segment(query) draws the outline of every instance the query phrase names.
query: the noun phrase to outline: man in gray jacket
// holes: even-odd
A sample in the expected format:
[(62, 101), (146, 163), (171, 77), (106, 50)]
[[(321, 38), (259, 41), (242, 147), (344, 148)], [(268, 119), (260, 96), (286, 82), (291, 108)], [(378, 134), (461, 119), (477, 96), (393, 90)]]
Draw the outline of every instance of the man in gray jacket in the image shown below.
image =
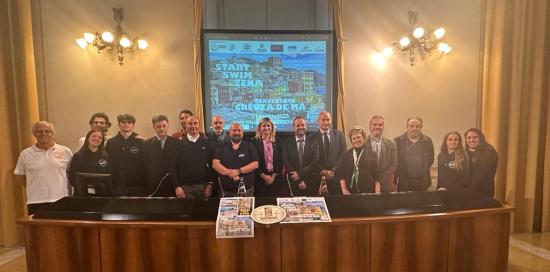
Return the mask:
[(431, 184), (430, 168), (434, 162), (434, 148), (431, 138), (422, 133), (423, 120), (419, 117), (410, 117), (407, 121), (407, 132), (393, 139), (396, 143), (398, 152), (398, 168), (395, 173), (398, 179), (397, 189), (399, 192), (408, 191), (426, 191)]
[(397, 148), (395, 142), (383, 136), (384, 124), (384, 118), (379, 115), (375, 115), (370, 119), (369, 128), (370, 133), (367, 139), (366, 146), (371, 148), (373, 152), (377, 155), (378, 169), (378, 175), (380, 178), (381, 188), (381, 192), (396, 192), (396, 187), (393, 182), (394, 178), (394, 172), (396, 171), (398, 163)]

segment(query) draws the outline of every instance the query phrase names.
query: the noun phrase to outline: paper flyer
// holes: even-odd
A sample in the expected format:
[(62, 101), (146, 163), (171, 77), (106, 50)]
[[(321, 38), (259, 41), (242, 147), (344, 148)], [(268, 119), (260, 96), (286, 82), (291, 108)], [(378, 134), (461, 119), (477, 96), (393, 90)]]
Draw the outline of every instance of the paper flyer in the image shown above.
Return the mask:
[(216, 238), (237, 238), (254, 237), (254, 222), (251, 217), (251, 213), (254, 207), (254, 197), (232, 197), (230, 198), (221, 198), (219, 206), (218, 215), (216, 223)]
[(286, 217), (280, 223), (304, 223), (327, 222), (331, 222), (331, 218), (328, 210), (326, 204), (324, 197), (295, 197), (293, 198), (277, 198), (277, 205), (282, 208), (286, 211)]

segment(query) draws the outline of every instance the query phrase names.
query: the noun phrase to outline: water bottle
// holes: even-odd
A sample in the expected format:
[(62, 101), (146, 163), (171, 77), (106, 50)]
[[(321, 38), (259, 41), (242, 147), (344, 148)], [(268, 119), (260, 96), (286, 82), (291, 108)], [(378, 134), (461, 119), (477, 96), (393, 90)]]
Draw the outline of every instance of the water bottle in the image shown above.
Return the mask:
[(239, 182), (237, 194), (237, 196), (242, 197), (246, 197), (246, 188), (243, 177), (240, 177)]

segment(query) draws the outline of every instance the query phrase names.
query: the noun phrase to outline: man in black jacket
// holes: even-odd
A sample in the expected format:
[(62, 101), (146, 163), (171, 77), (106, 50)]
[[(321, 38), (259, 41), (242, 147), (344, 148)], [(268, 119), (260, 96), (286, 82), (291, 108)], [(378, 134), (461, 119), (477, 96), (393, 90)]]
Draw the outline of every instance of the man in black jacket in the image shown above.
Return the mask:
[(214, 115), (213, 117), (212, 115), (211, 126), (212, 132), (208, 133), (208, 139), (210, 142), (213, 148), (214, 148), (220, 143), (225, 142), (229, 142), (230, 138), (228, 134), (229, 133), (224, 130), (225, 121), (222, 117), (218, 115)]
[(397, 145), (398, 161), (398, 167), (396, 173), (398, 180), (397, 191), (426, 191), (431, 184), (430, 168), (434, 162), (434, 148), (431, 138), (421, 133), (423, 122), (420, 117), (412, 117), (407, 120), (407, 131), (394, 139)]
[(190, 116), (186, 122), (186, 134), (179, 144), (171, 163), (170, 170), (170, 177), (175, 187), (175, 195), (179, 198), (196, 198), (211, 197), (213, 186), (216, 180), (215, 174), (212, 169), (211, 163), (212, 159), (212, 151), (211, 146), (204, 134), (199, 133), (199, 119), (195, 116)]
[(293, 119), (293, 125), (295, 133), (294, 137), (288, 138), (283, 147), (283, 159), (284, 167), (287, 173), (288, 179), (287, 180), (291, 196), (319, 196), (319, 184), (320, 180), (319, 175), (320, 169), (318, 164), (319, 158), (319, 150), (317, 142), (306, 136), (306, 121), (303, 116), (298, 116)]
[(156, 135), (144, 141), (144, 158), (147, 171), (147, 195), (167, 197), (175, 196), (173, 183), (169, 180), (168, 176), (170, 165), (170, 161), (177, 146), (177, 140), (176, 140), (168, 135), (169, 124), (167, 116), (161, 115), (157, 115), (152, 118), (153, 129), (155, 130), (155, 134)]
[(113, 194), (116, 196), (143, 196), (145, 191), (145, 170), (143, 156), (143, 138), (133, 131), (135, 123), (135, 117), (129, 114), (122, 114), (117, 117), (118, 121), (118, 125), (120, 130), (118, 134), (110, 139), (106, 145), (106, 150), (112, 163), (113, 169)]
[(335, 167), (340, 158), (347, 150), (346, 143), (346, 138), (342, 132), (332, 128), (331, 115), (328, 111), (323, 111), (319, 113), (318, 118), (319, 131), (313, 133), (310, 137), (317, 142), (319, 149), (319, 157), (320, 155), (319, 164), (321, 168), (319, 173), (321, 177), (325, 177), (328, 187), (329, 194), (342, 194), (339, 183), (335, 178)]

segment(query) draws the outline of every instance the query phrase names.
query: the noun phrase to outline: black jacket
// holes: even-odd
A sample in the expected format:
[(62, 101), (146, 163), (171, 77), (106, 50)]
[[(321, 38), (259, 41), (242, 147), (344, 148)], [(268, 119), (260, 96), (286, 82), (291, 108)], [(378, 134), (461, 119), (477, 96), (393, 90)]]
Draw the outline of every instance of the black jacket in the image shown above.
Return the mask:
[(144, 161), (144, 151), (143, 140), (135, 137), (139, 134), (133, 133), (127, 138), (122, 137), (120, 133), (109, 140), (106, 145), (106, 150), (111, 160), (113, 166), (115, 195), (130, 196), (144, 196), (146, 173)]
[(365, 148), (362, 155), (360, 150), (357, 155), (361, 154), (358, 165), (359, 171), (359, 176), (357, 185), (352, 189), (350, 185), (354, 169), (354, 165), (353, 148), (349, 149), (341, 158), (336, 168), (336, 177), (337, 181), (344, 179), (351, 193), (374, 193), (375, 185), (375, 181), (379, 181), (377, 160), (376, 155), (369, 147)]
[(335, 129), (330, 129), (329, 136), (330, 134), (329, 155), (325, 154), (323, 146), (323, 134), (319, 130), (313, 133), (309, 136), (312, 140), (316, 141), (319, 151), (319, 166), (323, 169), (334, 169), (341, 157), (347, 150), (346, 142), (346, 138), (342, 132)]
[(495, 149), (491, 147), (485, 147), (483, 151), (467, 151), (469, 155), (470, 161), (470, 172), (471, 180), (468, 189), (477, 191), (494, 198), (494, 178), (496, 173), (498, 162), (498, 157), (497, 153)]
[(398, 191), (400, 185), (409, 187), (410, 186), (425, 190), (431, 185), (431, 181), (430, 168), (434, 162), (434, 150), (433, 143), (430, 137), (423, 134), (420, 135), (419, 144), (421, 144), (422, 154), (422, 173), (421, 184), (402, 184), (407, 183), (409, 178), (407, 172), (408, 167), (405, 158), (405, 150), (409, 140), (407, 134), (405, 133), (393, 139), (396, 142), (398, 154), (398, 167), (395, 175), (399, 178)]
[(290, 172), (297, 171), (300, 176), (304, 179), (313, 178), (318, 178), (320, 170), (319, 161), (319, 150), (317, 141), (312, 140), (309, 136), (306, 140), (304, 147), (304, 153), (302, 161), (302, 165), (300, 166), (298, 154), (298, 150), (295, 136), (291, 136), (284, 144), (283, 151), (283, 160), (284, 164), (285, 172)]
[[(464, 190), (469, 186), (470, 180), (469, 172), (467, 167), (460, 171), (456, 168), (455, 163), (455, 152), (450, 155), (447, 153), (440, 153), (438, 156), (438, 180), (437, 189), (442, 187), (448, 190)], [(466, 161), (465, 163), (467, 164), (470, 162)]]
[(162, 181), (158, 190), (155, 194), (155, 196), (174, 196), (174, 189), (171, 182), (168, 177), (164, 176), (169, 173), (170, 165), (170, 161), (178, 145), (178, 141), (171, 137), (167, 136), (164, 144), (164, 148), (161, 148), (161, 143), (156, 136), (154, 136), (148, 139), (143, 142), (144, 150), (144, 161), (147, 172), (147, 193), (150, 194), (154, 192)]
[[(70, 162), (67, 173), (68, 173), (68, 179), (70, 183), (73, 187), (77, 188), (77, 182), (76, 177), (78, 172), (83, 173), (111, 174), (113, 173), (112, 165), (105, 151), (99, 151), (93, 152), (88, 148), (84, 148), (74, 154)], [(77, 194), (77, 190), (75, 190), (75, 194)]]

